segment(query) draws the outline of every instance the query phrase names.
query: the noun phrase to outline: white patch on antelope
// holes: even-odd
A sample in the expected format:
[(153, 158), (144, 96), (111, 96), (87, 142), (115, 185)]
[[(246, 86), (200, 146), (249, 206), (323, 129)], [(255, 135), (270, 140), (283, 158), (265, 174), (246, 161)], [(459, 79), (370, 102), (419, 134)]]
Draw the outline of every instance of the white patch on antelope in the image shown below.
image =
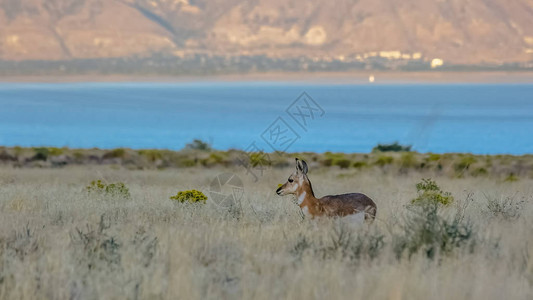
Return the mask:
[(312, 217), (311, 214), (310, 214), (307, 206), (304, 206), (302, 209), (303, 214), (307, 217)]
[(303, 193), (298, 196), (298, 205), (301, 205), (305, 199), (307, 193), (304, 191)]
[(351, 224), (357, 225), (361, 224), (360, 225), (364, 224), (365, 216), (365, 212), (359, 212), (357, 213), (343, 217), (342, 220), (344, 220)]

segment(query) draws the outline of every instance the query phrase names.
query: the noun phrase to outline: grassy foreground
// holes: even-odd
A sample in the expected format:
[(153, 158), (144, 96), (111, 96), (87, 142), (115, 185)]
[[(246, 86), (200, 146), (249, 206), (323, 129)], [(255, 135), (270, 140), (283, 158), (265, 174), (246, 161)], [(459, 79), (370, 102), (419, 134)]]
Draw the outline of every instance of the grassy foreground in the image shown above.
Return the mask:
[[(238, 166), (213, 165), (207, 168), (199, 164), (186, 168), (177, 168), (130, 170), (128, 164), (65, 165), (61, 168), (21, 168), (8, 163), (0, 167), (0, 299), (267, 299), (280, 298), (303, 299), (331, 298), (360, 299), (531, 299), (533, 295), (533, 204), (533, 181), (528, 174), (519, 176), (519, 180), (503, 180), (509, 175), (485, 176), (457, 175), (452, 163), (449, 172), (414, 167), (407, 172), (400, 171), (401, 165), (362, 167), (324, 166), (319, 158), (310, 167), (309, 175), (317, 196), (348, 192), (362, 192), (374, 199), (378, 207), (377, 220), (370, 226), (351, 227), (339, 220), (303, 220), (296, 206), (289, 197), (281, 198), (274, 193), (278, 183), (283, 183), (294, 167), (288, 164), (266, 170), (257, 183)], [(168, 198), (178, 191), (197, 189), (209, 196), (209, 184), (214, 177), (223, 172), (235, 172), (243, 180), (244, 192), (240, 213), (219, 208), (208, 199), (206, 204), (177, 203)], [(432, 177), (443, 191), (449, 191), (455, 199), (448, 207), (440, 207), (437, 213), (415, 211), (409, 204), (417, 195), (415, 184), (428, 175)], [(86, 186), (96, 180), (124, 183), (129, 195), (88, 193)], [(521, 158), (508, 158), (513, 167)]]

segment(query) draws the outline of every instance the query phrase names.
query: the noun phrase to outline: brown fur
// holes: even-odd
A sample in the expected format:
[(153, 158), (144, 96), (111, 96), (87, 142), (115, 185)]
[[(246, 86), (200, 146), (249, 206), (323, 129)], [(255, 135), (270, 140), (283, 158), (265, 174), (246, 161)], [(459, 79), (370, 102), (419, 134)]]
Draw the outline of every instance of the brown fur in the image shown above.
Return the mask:
[(303, 161), (296, 160), (296, 172), (290, 175), (289, 180), (276, 191), (278, 195), (294, 194), (300, 200), (303, 196), (303, 200), (299, 205), (302, 209), (307, 208), (308, 213), (313, 217), (321, 216), (336, 217), (342, 217), (361, 212), (365, 212), (365, 221), (372, 222), (376, 216), (377, 208), (373, 200), (361, 193), (353, 193), (337, 195), (330, 195), (319, 198), (315, 197), (310, 180), (307, 176), (307, 164)]

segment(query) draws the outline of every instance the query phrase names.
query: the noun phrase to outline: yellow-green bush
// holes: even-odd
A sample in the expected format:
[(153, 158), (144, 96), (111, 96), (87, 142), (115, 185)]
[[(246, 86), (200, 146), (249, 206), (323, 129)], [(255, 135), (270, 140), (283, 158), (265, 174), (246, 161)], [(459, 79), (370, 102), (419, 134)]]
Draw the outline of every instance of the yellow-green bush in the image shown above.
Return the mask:
[(422, 179), (422, 181), (416, 184), (416, 188), (418, 193), (418, 197), (411, 200), (411, 204), (417, 204), (435, 203), (437, 204), (448, 205), (454, 201), (454, 199), (451, 193), (442, 191), (435, 181), (428, 179)]
[(249, 157), (250, 163), (252, 167), (263, 166), (270, 166), (271, 164), (268, 155), (261, 151), (259, 152), (254, 152), (249, 154)]
[(91, 182), (86, 188), (87, 192), (92, 193), (100, 194), (102, 195), (119, 196), (130, 199), (131, 197), (129, 190), (124, 183), (120, 182), (107, 184), (102, 182), (101, 180), (97, 180)]
[(220, 153), (211, 153), (209, 156), (209, 160), (216, 164), (220, 164), (224, 162), (224, 156)]
[(186, 202), (195, 203), (205, 203), (208, 198), (201, 191), (195, 190), (188, 190), (186, 191), (181, 191), (176, 194), (178, 195), (172, 196), (170, 198), (171, 200), (175, 200), (182, 203)]

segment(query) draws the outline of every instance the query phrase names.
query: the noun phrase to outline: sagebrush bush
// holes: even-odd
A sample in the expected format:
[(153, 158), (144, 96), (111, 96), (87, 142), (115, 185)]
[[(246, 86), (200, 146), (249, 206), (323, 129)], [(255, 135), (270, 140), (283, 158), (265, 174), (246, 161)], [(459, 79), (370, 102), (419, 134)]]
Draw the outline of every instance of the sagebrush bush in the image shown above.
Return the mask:
[(172, 196), (170, 198), (171, 200), (175, 200), (182, 203), (186, 202), (195, 203), (205, 203), (208, 198), (200, 191), (196, 190), (192, 189), (194, 190), (181, 191), (176, 194), (178, 195)]
[(428, 258), (433, 258), (437, 253), (446, 254), (467, 244), (474, 245), (473, 235), (474, 235), (472, 222), (464, 221), (464, 210), (458, 211), (454, 218), (450, 220), (438, 213), (441, 207), (449, 205), (454, 199), (449, 192), (443, 192), (436, 182), (430, 179), (421, 179), (423, 180), (415, 185), (419, 196), (411, 201), (413, 205), (407, 207), (409, 212), (406, 216), (402, 228), (404, 233), (393, 235), (393, 247), (397, 257), (400, 258), (406, 251), (409, 257), (414, 254), (423, 251)]
[(129, 190), (125, 184), (121, 182), (107, 184), (102, 182), (102, 180), (97, 180), (91, 182), (86, 188), (87, 192), (110, 196), (116, 196), (123, 197), (128, 199), (132, 197), (131, 196)]
[(97, 228), (87, 225), (87, 229), (83, 230), (76, 227), (75, 233), (70, 235), (72, 245), (77, 253), (76, 258), (77, 261), (82, 268), (90, 271), (97, 269), (113, 270), (119, 267), (121, 262), (120, 248), (121, 246), (116, 237), (110, 236), (105, 232), (111, 227), (109, 220), (107, 223), (103, 214)]
[(442, 191), (435, 181), (428, 179), (422, 179), (422, 181), (416, 184), (416, 188), (418, 193), (418, 197), (411, 200), (411, 203), (416, 205), (417, 204), (434, 203), (444, 205), (448, 205), (453, 202), (454, 199), (451, 193)]
[(338, 257), (351, 261), (356, 262), (362, 259), (367, 260), (371, 260), (377, 258), (382, 252), (385, 246), (385, 236), (378, 232), (364, 232), (360, 234), (354, 234), (353, 228), (341, 223), (337, 223), (332, 229), (331, 234), (317, 241), (313, 241), (305, 236), (300, 234), (289, 252), (299, 260), (307, 252), (321, 259), (334, 259)]
[(487, 206), (488, 211), (492, 216), (506, 220), (513, 220), (519, 218), (526, 202), (525, 200), (518, 200), (514, 197), (497, 198), (489, 195), (485, 195), (487, 202)]
[(450, 254), (455, 250), (468, 245), (473, 247), (475, 244), (473, 223), (464, 220), (463, 216), (459, 213), (451, 220), (439, 214), (440, 204), (433, 201), (426, 201), (417, 206), (410, 206), (410, 213), (406, 216), (402, 228), (404, 233), (393, 235), (393, 247), (396, 255), (399, 259), (406, 253), (410, 256), (421, 251), (429, 258), (434, 258), (437, 253), (444, 254)]

